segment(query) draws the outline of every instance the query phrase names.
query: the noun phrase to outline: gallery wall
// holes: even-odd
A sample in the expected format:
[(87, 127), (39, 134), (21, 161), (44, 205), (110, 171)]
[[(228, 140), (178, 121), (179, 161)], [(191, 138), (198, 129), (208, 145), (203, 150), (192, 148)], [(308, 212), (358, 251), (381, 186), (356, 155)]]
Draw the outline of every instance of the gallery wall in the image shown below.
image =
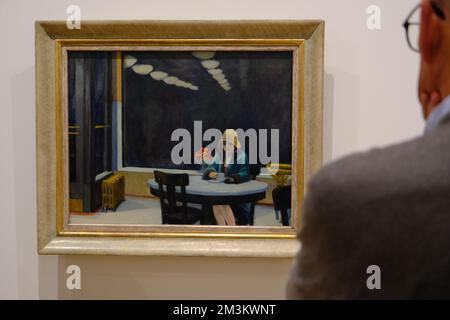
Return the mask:
[[(318, 18), (326, 20), (324, 144), (325, 161), (329, 161), (359, 150), (386, 145), (421, 134), (423, 123), (415, 94), (419, 56), (407, 48), (401, 23), (417, 0), (281, 0), (277, 1), (261, 0), (236, 1), (192, 0), (141, 1), (81, 0), (74, 1), (48, 0), (33, 1), (17, 0), (1, 0), (0, 5), (0, 34), (2, 41), (0, 83), (2, 122), (0, 129), (0, 149), (2, 153), (0, 164), (0, 298), (273, 298), (282, 298), (291, 260), (256, 259), (192, 258), (61, 256), (38, 256), (36, 252), (35, 101), (34, 60), (34, 21), (51, 19), (66, 20), (66, 7), (72, 4), (80, 6), (82, 19), (300, 19)], [(82, 273), (82, 288), (78, 291), (68, 291), (65, 286), (66, 277), (65, 270), (71, 264), (80, 265)], [(368, 30), (366, 8), (371, 5), (379, 5), (382, 16), (381, 30)]]

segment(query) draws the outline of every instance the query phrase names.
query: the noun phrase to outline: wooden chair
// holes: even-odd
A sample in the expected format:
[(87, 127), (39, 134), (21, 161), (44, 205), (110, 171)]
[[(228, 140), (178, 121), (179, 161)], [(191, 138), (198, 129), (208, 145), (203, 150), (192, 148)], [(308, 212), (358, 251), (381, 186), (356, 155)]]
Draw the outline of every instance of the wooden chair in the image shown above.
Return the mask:
[[(189, 178), (188, 174), (171, 174), (159, 171), (154, 172), (156, 182), (158, 183), (159, 189), (162, 218), (162, 224), (177, 224), (190, 225), (200, 221), (202, 217), (202, 210), (187, 206), (186, 200), (186, 186), (189, 185)], [(177, 188), (179, 188), (179, 192), (177, 194)]]
[(287, 186), (280, 186), (275, 188), (272, 192), (272, 196), (275, 210), (280, 212), (283, 226), (290, 226), (289, 210), (291, 209), (291, 185)]

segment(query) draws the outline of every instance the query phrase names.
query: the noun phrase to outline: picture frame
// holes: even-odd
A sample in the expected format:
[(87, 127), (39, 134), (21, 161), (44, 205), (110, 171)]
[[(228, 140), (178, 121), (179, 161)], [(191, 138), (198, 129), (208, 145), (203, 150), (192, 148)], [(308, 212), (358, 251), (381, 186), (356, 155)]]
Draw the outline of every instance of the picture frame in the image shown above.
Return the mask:
[[(324, 40), (324, 21), (304, 21), (84, 21), (80, 30), (69, 30), (64, 22), (40, 21), (35, 23), (36, 45), (36, 115), (37, 169), (38, 233), (38, 253), (43, 254), (75, 254), (213, 256), (256, 257), (293, 257), (298, 248), (296, 236), (301, 224), (301, 205), (307, 181), (322, 165), (322, 131)], [(250, 227), (180, 226), (129, 226), (72, 225), (69, 220), (68, 145), (66, 137), (69, 132), (67, 117), (67, 55), (70, 50), (199, 50), (271, 50), (291, 48), (294, 56), (292, 134), (293, 175), (292, 180), (292, 214), (294, 218), (293, 226), (284, 228)]]

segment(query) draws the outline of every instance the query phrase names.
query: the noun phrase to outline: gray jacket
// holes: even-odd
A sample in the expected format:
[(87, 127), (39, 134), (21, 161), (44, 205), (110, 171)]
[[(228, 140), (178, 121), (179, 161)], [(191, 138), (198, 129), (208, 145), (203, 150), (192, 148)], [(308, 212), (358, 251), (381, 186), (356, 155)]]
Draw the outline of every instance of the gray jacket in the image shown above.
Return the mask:
[[(389, 147), (349, 156), (324, 167), (310, 182), (303, 206), (303, 226), (299, 234), (302, 247), (296, 259), (287, 288), (288, 299), (369, 299), (450, 298), (450, 122), (447, 117), (433, 132), (414, 140)], [(381, 270), (381, 290), (369, 290), (366, 283), (371, 274), (366, 273), (370, 265), (378, 265)]]

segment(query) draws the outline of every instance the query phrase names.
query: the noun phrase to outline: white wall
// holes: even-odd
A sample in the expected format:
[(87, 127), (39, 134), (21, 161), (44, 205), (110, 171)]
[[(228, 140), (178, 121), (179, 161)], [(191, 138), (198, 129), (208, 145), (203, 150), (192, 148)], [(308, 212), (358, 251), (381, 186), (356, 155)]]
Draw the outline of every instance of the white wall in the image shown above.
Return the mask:
[[(122, 1), (100, 0), (44, 0), (36, 1), (14, 0), (0, 0), (0, 19), (1, 59), (0, 88), (2, 123), (0, 127), (0, 178), (0, 298), (247, 298), (284, 298), (284, 287), (291, 260), (190, 258), (82, 257), (38, 257), (36, 253), (35, 117), (34, 54), (34, 21), (52, 19), (64, 20), (66, 7), (71, 3), (81, 6), (82, 19), (295, 19), (318, 18), (326, 20), (325, 143), (324, 149), (326, 160), (334, 159), (354, 151), (388, 144), (420, 134), (424, 128), (415, 93), (419, 57), (407, 48), (401, 23), (417, 0), (277, 0), (218, 1), (210, 0), (132, 0)], [(70, 264), (79, 264), (82, 269), (82, 291), (70, 292), (65, 289), (65, 267)], [(382, 31), (369, 31), (366, 27), (366, 8), (373, 3), (382, 8)]]

